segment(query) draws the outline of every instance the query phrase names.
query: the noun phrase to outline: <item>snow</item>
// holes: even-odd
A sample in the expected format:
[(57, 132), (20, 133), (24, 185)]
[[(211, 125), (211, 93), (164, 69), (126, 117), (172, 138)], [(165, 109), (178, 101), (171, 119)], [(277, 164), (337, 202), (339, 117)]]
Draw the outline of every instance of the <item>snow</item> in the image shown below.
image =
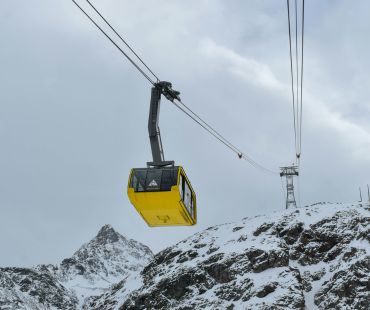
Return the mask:
[[(22, 285), (24, 279), (28, 280), (31, 284), (30, 291), (36, 289), (36, 284), (40, 282), (39, 286), (46, 290), (50, 287), (50, 291), (40, 291), (41, 294), (47, 294), (51, 299), (53, 285), (60, 288), (59, 294), (63, 294), (63, 296), (58, 296), (66, 301), (71, 300), (78, 301), (77, 308), (81, 309), (86, 299), (92, 296), (100, 295), (105, 292), (113, 285), (125, 278), (135, 275), (152, 259), (153, 255), (149, 248), (133, 240), (129, 240), (117, 233), (110, 225), (106, 225), (99, 231), (98, 235), (89, 242), (85, 244), (69, 258), (62, 261), (61, 265), (40, 265), (33, 268), (17, 269), (14, 271), (7, 271), (0, 268), (0, 308), (5, 309), (11, 307), (10, 309), (16, 309), (6, 304), (13, 305), (19, 300), (19, 307), (17, 309), (71, 309), (70, 305), (61, 306), (61, 308), (56, 308), (50, 305), (46, 306), (38, 302), (36, 298), (28, 293)], [(51, 287), (49, 282), (42, 283), (43, 279), (55, 281)], [(12, 280), (8, 274), (12, 275), (16, 282)], [(34, 274), (34, 279), (30, 277)], [(5, 301), (5, 305), (1, 304)]]
[[(207, 290), (200, 291), (199, 283), (189, 283), (186, 295), (186, 304), (208, 309), (224, 309), (232, 305), (237, 309), (263, 309), (278, 305), (285, 309), (295, 309), (290, 300), (301, 300), (307, 309), (321, 309), (324, 305), (315, 305), (315, 298), (336, 276), (334, 286), (340, 287), (342, 279), (337, 276), (340, 271), (348, 271), (356, 262), (360, 262), (370, 255), (369, 239), (362, 237), (369, 231), (370, 215), (369, 204), (320, 203), (315, 205), (293, 210), (286, 210), (265, 215), (245, 218), (237, 222), (218, 225), (196, 234), (157, 254), (153, 261), (153, 255), (147, 247), (133, 240), (129, 240), (116, 233), (111, 226), (105, 226), (94, 239), (84, 245), (70, 258), (65, 260), (58, 266), (37, 266), (34, 272), (48, 272), (73, 295), (78, 297), (78, 309), (89, 309), (89, 302), (93, 301), (94, 306), (90, 309), (119, 309), (129, 298), (135, 298), (135, 294), (143, 296), (157, 292), (164, 283), (170, 284), (184, 274), (200, 274), (208, 279)], [(8, 298), (18, 298), (27, 306), (19, 309), (44, 309), (32, 297), (20, 291), (17, 284), (11, 290), (6, 273), (2, 274), (0, 268), (0, 284), (8, 288), (0, 290), (0, 301)], [(324, 243), (316, 233), (324, 234), (328, 237), (339, 238), (340, 251), (331, 258), (318, 260), (309, 258)], [(297, 227), (308, 232), (312, 238), (300, 243), (297, 239), (289, 243), (280, 235), (286, 230), (293, 230)], [(212, 277), (207, 268), (214, 266), (225, 266), (231, 270), (232, 278), (222, 281)], [(156, 298), (163, 298), (171, 309), (180, 309), (182, 303), (160, 291)], [(239, 297), (220, 298), (220, 292), (226, 294), (233, 289), (243, 287)], [(350, 309), (347, 304), (331, 291), (329, 296), (343, 309)], [(326, 251), (322, 253), (323, 257), (337, 250), (336, 243)], [(359, 291), (357, 298), (368, 298), (365, 292)], [(301, 260), (301, 255), (308, 255), (308, 261)], [(352, 249), (356, 249), (355, 254), (348, 254)], [(291, 255), (295, 250), (297, 257)], [(275, 265), (270, 259), (277, 260)], [(161, 258), (157, 264), (155, 258)], [(143, 271), (146, 266), (149, 271)]]
[[(209, 228), (186, 239), (171, 247), (171, 252), (189, 253), (196, 251), (195, 257), (177, 263), (176, 259), (169, 260), (167, 265), (160, 266), (161, 270), (153, 275), (152, 284), (148, 285), (141, 284), (140, 276), (125, 280), (124, 287), (109, 298), (115, 299), (117, 303), (114, 309), (119, 309), (133, 292), (140, 291), (141, 295), (149, 294), (151, 290), (165, 279), (177, 278), (181, 274), (190, 271), (197, 272), (197, 268), (205, 264), (211, 256), (223, 255), (217, 263), (221, 264), (238, 255), (245, 255), (246, 251), (256, 249), (269, 253), (283, 248), (282, 239), (273, 232), (271, 226), (276, 227), (283, 224), (287, 227), (302, 223), (304, 229), (308, 229), (313, 225), (317, 224), (327, 218), (335, 218), (336, 231), (345, 238), (354, 232), (348, 228), (351, 221), (357, 217), (370, 218), (370, 211), (356, 204), (322, 203), (315, 205), (293, 210), (286, 210), (265, 215), (245, 218), (239, 222), (223, 224)], [(315, 296), (325, 282), (330, 280), (335, 272), (341, 269), (345, 270), (356, 261), (352, 259), (349, 263), (344, 262), (341, 254), (333, 260), (328, 262), (321, 261), (316, 264), (303, 265), (296, 260), (290, 259), (288, 267), (280, 267), (270, 268), (261, 272), (243, 272), (235, 278), (236, 285), (248, 279), (253, 283), (252, 291), (257, 292), (267, 284), (276, 282), (277, 286), (275, 290), (262, 298), (255, 296), (246, 301), (240, 300), (232, 302), (236, 309), (257, 309), (263, 305), (274, 305), (281, 296), (294, 296), (298, 291), (291, 288), (298, 285), (297, 279), (293, 275), (291, 268), (297, 269), (300, 275), (310, 276), (320, 272), (324, 274), (319, 280), (308, 280), (313, 289), (302, 292), (307, 309), (318, 309), (314, 302)], [(216, 293), (223, 285), (218, 283), (201, 295), (195, 288), (190, 288), (192, 292), (187, 298), (187, 304), (201, 304), (206, 309), (215, 309), (215, 301), (219, 300)], [(362, 256), (356, 259), (360, 260), (364, 255), (369, 255), (370, 245), (367, 240), (353, 240), (345, 247), (365, 250)], [(315, 251), (319, 245), (319, 241), (314, 240), (306, 244), (305, 249)], [(321, 222), (321, 228), (328, 231), (332, 229), (332, 223)], [(258, 234), (256, 232), (263, 224), (267, 227), (262, 233)], [(365, 231), (366, 227), (360, 225), (357, 232)], [(223, 309), (228, 305), (225, 301), (218, 306)], [(176, 302), (172, 299), (173, 309), (176, 309)], [(206, 300), (214, 302), (207, 305)], [(109, 297), (109, 292), (104, 295)]]

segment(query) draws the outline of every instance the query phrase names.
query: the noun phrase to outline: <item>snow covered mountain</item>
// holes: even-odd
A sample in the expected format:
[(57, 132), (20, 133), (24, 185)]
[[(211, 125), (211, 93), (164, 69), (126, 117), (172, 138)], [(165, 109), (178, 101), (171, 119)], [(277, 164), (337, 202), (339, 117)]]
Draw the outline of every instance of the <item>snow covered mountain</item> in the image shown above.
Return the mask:
[(84, 309), (118, 309), (123, 310), (146, 309), (310, 309), (370, 309), (370, 205), (329, 204), (321, 203), (309, 207), (276, 213), (270, 215), (244, 219), (239, 222), (215, 226), (193, 236), (155, 255), (154, 259), (138, 274), (132, 274), (99, 297), (92, 297), (84, 304)]
[(63, 260), (60, 265), (41, 265), (31, 268), (0, 268), (0, 309), (77, 309), (81, 308), (85, 298), (103, 293), (108, 287), (133, 273), (136, 274), (151, 261), (153, 255), (150, 249), (137, 241), (127, 239), (118, 233), (111, 226), (105, 225), (99, 232), (96, 237), (82, 247), (69, 258)]
[(41, 272), (33, 268), (0, 268), (0, 309), (24, 310), (55, 309), (76, 309), (78, 304), (78, 300), (74, 294), (68, 290), (48, 272)]
[(126, 239), (109, 226), (104, 226), (95, 238), (83, 246), (70, 258), (63, 260), (60, 265), (42, 265), (31, 268), (0, 268), (0, 309), (79, 309), (90, 310), (183, 309), (256, 309), (260, 310), (289, 309), (370, 309), (370, 205), (321, 203), (312, 206), (244, 219), (238, 222), (215, 226), (188, 238), (154, 256), (147, 247), (135, 241)]
[(99, 232), (97, 236), (88, 243), (84, 245), (70, 258), (64, 259), (58, 268), (54, 268), (50, 269), (64, 286), (74, 291), (80, 299), (88, 296), (95, 295), (103, 291), (111, 285), (118, 282), (130, 273), (135, 273), (143, 268), (152, 258), (153, 254), (148, 247), (134, 240), (128, 240), (116, 232), (110, 225), (105, 225)]

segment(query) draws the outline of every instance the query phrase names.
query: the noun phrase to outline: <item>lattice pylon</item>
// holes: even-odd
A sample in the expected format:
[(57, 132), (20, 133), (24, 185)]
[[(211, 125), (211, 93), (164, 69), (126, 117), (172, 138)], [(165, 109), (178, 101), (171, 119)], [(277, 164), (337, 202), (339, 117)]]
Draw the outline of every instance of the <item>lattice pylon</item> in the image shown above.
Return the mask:
[(286, 209), (291, 208), (296, 208), (297, 206), (294, 193), (294, 176), (298, 176), (299, 175), (298, 170), (298, 166), (288, 166), (286, 167), (281, 167), (280, 177), (286, 177), (286, 186), (287, 190), (286, 195)]

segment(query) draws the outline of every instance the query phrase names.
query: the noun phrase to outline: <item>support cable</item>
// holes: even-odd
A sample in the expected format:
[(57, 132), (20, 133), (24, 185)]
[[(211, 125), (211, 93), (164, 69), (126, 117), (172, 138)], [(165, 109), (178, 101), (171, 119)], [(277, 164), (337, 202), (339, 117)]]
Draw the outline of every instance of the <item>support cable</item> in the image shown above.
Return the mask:
[(289, 42), (290, 60), (291, 82), (292, 100), (293, 112), (294, 130), (294, 134), (295, 148), (297, 151), (297, 145), (296, 140), (297, 142), (296, 115), (295, 100), (294, 87), (294, 83), (293, 64), (292, 49), (291, 30), (290, 11), (290, 9), (289, 0), (287, 0), (288, 23)]
[[(301, 50), (299, 50), (298, 19), (299, 19), (298, 8), (298, 1), (294, 0), (294, 21), (292, 27), (290, 3), (291, 0), (287, 0), (288, 29), (289, 39), (290, 70), (291, 78), (291, 85), (293, 112), (294, 138), (294, 142), (296, 157), (296, 161), (298, 164), (301, 154), (302, 138), (303, 92), (303, 74), (304, 28), (304, 0), (302, 0), (301, 31), (301, 38), (300, 46)], [(295, 45), (294, 60), (293, 59), (292, 43)], [(295, 40), (295, 42), (291, 42)]]
[[(260, 164), (255, 161), (225, 138), (216, 130), (206, 122), (179, 99), (175, 98), (177, 102), (171, 100), (175, 106), (179, 109), (199, 125), (210, 134), (232, 151), (237, 154), (240, 159), (243, 159), (256, 168), (266, 173), (276, 175), (278, 173), (266, 168)], [(126, 58), (154, 87), (155, 83), (131, 57), (124, 51), (121, 48), (90, 16), (81, 6), (77, 4), (76, 0), (71, 0), (84, 14), (105, 36)], [(160, 80), (146, 64), (142, 60), (127, 43), (100, 13), (90, 2), (89, 0), (86, 0), (89, 4), (110, 28), (121, 40), (140, 61), (159, 82)]]
[(279, 174), (263, 166), (255, 161), (243, 152), (223, 136), (220, 133), (207, 123), (198, 115), (180, 100), (176, 99), (181, 106), (175, 103), (175, 106), (184, 112), (188, 116), (204, 129), (208, 132), (232, 151), (237, 154), (240, 159), (244, 159), (249, 163), (256, 168), (269, 174), (273, 174), (274, 175)]
[(72, 1), (84, 14), (105, 36), (129, 61), (152, 85), (154, 85), (154, 81), (134, 62), (128, 55), (128, 54), (124, 52), (112, 38), (95, 22), (77, 3), (75, 0), (72, 0)]
[(297, 130), (296, 145), (296, 156), (297, 160), (300, 156), (299, 149), (299, 131), (300, 127), (299, 116), (299, 87), (299, 72), (298, 51), (298, 21), (297, 4), (297, 0), (295, 0), (295, 52), (295, 59), (296, 79), (296, 117), (295, 115), (297, 127), (296, 130)]
[(304, 49), (304, 16), (305, 10), (304, 12), (305, 4), (305, 0), (302, 0), (302, 29), (301, 52), (301, 78), (300, 97), (300, 120), (299, 139), (299, 155), (301, 154), (302, 138), (302, 109), (303, 105), (302, 100), (303, 86), (303, 67), (304, 61), (303, 63)]
[(157, 76), (146, 64), (131, 47), (122, 37), (115, 29), (103, 16), (95, 6), (88, 0), (86, 0), (87, 2), (93, 9), (102, 19), (109, 27), (120, 39), (129, 49), (139, 60), (148, 70), (156, 79), (158, 83), (160, 80)]

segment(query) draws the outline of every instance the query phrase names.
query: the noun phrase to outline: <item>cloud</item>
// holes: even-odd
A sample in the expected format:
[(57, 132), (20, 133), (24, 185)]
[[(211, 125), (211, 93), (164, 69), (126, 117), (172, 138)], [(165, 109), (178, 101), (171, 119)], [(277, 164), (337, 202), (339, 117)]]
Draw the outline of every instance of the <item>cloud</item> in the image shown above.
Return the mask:
[(231, 49), (217, 44), (209, 38), (206, 38), (200, 41), (200, 51), (203, 56), (208, 57), (220, 64), (224, 64), (229, 72), (251, 84), (263, 88), (267, 87), (271, 89), (280, 89), (284, 87), (276, 78), (269, 66), (252, 58), (244, 57), (240, 55)]
[(325, 131), (330, 131), (333, 135), (333, 139), (336, 139), (337, 143), (341, 144), (349, 149), (354, 159), (369, 160), (370, 146), (370, 134), (367, 129), (354, 121), (348, 119), (338, 111), (335, 111), (330, 108), (330, 104), (326, 103), (306, 92), (305, 97), (305, 109), (306, 117), (305, 126), (316, 127), (316, 134)]
[[(277, 79), (270, 66), (251, 57), (242, 56), (230, 48), (218, 44), (209, 38), (204, 38), (199, 45), (200, 53), (205, 57), (209, 58), (223, 70), (227, 71), (244, 82), (271, 92), (277, 92), (276, 95), (283, 96), (287, 104), (291, 104), (291, 100), (290, 85), (284, 84)], [(335, 111), (331, 108), (332, 104), (321, 100), (317, 98), (308, 89), (304, 89), (304, 111), (305, 115), (304, 126), (318, 128), (317, 133), (321, 131), (330, 131), (337, 139), (341, 139), (343, 143), (353, 149), (352, 154), (357, 158), (368, 159), (370, 150), (370, 134), (364, 127), (352, 120), (348, 119), (339, 112)]]

